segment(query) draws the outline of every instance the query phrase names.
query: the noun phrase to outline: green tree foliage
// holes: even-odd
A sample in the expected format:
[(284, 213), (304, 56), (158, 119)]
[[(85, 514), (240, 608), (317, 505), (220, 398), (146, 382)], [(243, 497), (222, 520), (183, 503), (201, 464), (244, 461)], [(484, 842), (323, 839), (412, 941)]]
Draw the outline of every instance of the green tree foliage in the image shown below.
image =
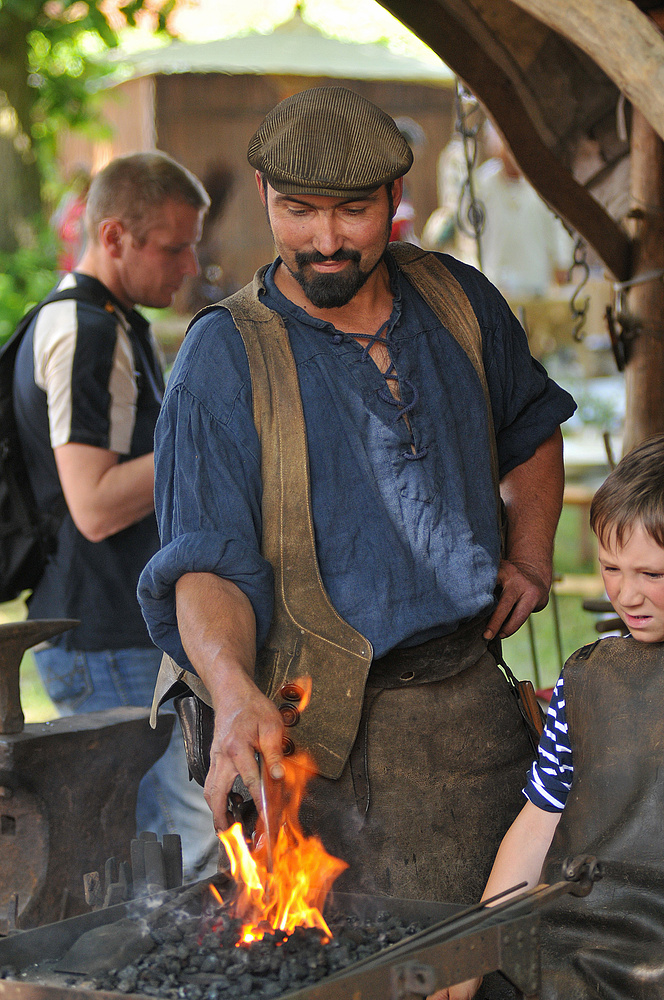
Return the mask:
[(115, 0), (12, 0), (0, 0), (0, 87), (15, 115), (15, 124), (20, 144), (28, 148), (51, 142), (62, 126), (79, 127), (90, 123), (92, 103), (91, 80), (104, 74), (97, 59), (101, 52), (118, 45), (118, 26), (136, 26), (136, 17), (142, 12), (151, 13), (155, 32), (167, 31), (168, 17), (176, 5), (176, 0)]
[(49, 227), (44, 225), (29, 242), (10, 252), (0, 252), (0, 346), (7, 340), (26, 311), (48, 294), (52, 290), (56, 280), (56, 248), (54, 236)]
[(43, 286), (50, 287), (54, 276), (54, 247), (48, 238), (45, 206), (57, 192), (55, 157), (58, 134), (65, 128), (92, 130), (106, 127), (96, 118), (97, 85), (109, 71), (100, 58), (106, 50), (117, 47), (122, 27), (135, 27), (137, 17), (148, 14), (155, 33), (168, 32), (168, 19), (178, 0), (0, 0), (0, 173), (4, 179), (0, 188), (0, 343), (17, 315), (43, 294)]

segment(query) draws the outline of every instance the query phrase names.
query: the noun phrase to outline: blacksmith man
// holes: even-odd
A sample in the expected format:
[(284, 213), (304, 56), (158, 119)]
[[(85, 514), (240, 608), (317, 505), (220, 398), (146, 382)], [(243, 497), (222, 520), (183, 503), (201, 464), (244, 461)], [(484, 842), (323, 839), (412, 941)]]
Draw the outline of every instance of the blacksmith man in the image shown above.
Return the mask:
[[(226, 827), (226, 797), (238, 773), (258, 799), (257, 749), (276, 780), (282, 775), (282, 749), (308, 744), (320, 769), (303, 808), (305, 822), (319, 831), (328, 850), (351, 864), (338, 887), (406, 897), (467, 901), (478, 899), (502, 835), (522, 805), (520, 792), (532, 753), (511, 692), (486, 643), (511, 634), (548, 601), (553, 540), (564, 490), (560, 424), (573, 413), (574, 402), (530, 355), (525, 334), (496, 289), (475, 269), (446, 256), (387, 241), (413, 154), (390, 117), (350, 90), (327, 86), (298, 93), (269, 112), (251, 142), (248, 153), (279, 255), (246, 290), (196, 319), (172, 371), (156, 435), (156, 497), (162, 547), (141, 576), (140, 598), (154, 641), (205, 685), (216, 716), (206, 794), (218, 828)], [(278, 686), (306, 674), (313, 678), (312, 700), (296, 726), (285, 728)], [(494, 480), (499, 481), (507, 522), (506, 547), (502, 558)]]

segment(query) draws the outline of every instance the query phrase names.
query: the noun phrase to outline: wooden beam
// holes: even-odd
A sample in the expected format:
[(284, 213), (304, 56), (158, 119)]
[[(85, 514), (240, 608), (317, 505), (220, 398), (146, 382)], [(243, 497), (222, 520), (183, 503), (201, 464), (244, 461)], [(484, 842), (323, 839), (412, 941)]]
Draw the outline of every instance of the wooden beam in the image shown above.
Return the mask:
[(563, 3), (559, 0), (512, 0), (513, 3), (569, 40), (588, 55), (613, 81), (634, 106), (638, 108), (660, 137), (664, 138), (664, 37), (651, 19), (630, 0), (575, 0), (571, 3)]
[(655, 275), (664, 271), (664, 143), (639, 110), (634, 110), (632, 119), (631, 156), (631, 191), (635, 232), (635, 274), (653, 275), (652, 279), (633, 285), (628, 294), (629, 313), (636, 325), (634, 340), (629, 342), (625, 377), (626, 407), (623, 448), (625, 453), (644, 440), (664, 431), (664, 281)]
[(630, 241), (627, 233), (574, 177), (544, 142), (524, 104), (523, 96), (505, 68), (489, 56), (465, 27), (438, 0), (379, 0), (381, 4), (430, 46), (484, 104), (503, 134), (525, 176), (554, 211), (559, 215), (592, 246), (613, 276), (619, 280), (626, 280), (630, 274)]

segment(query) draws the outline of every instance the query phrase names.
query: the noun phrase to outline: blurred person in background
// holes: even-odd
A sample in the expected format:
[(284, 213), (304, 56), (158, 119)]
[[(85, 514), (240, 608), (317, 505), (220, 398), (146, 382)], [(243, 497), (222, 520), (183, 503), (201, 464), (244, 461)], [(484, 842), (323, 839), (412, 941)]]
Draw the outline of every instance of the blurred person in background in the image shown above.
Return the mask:
[(86, 201), (91, 179), (89, 171), (83, 165), (75, 169), (68, 189), (61, 199), (51, 219), (51, 224), (58, 241), (57, 267), (60, 272), (67, 273), (73, 271), (83, 252), (85, 245), (85, 230), (84, 217)]
[[(154, 513), (153, 435), (164, 389), (160, 357), (148, 322), (134, 307), (168, 308), (185, 276), (198, 273), (196, 249), (209, 199), (200, 181), (164, 153), (150, 152), (115, 159), (91, 181), (85, 209), (86, 247), (74, 270), (62, 279), (57, 290), (71, 289), (78, 296), (46, 304), (33, 321), (18, 350), (14, 380), (14, 407), (21, 442), (38, 506), (58, 518), (57, 548), (28, 602), (29, 618), (78, 619), (81, 625), (35, 650), (35, 660), (46, 690), (61, 714), (99, 711), (127, 705), (149, 706), (162, 653), (151, 643), (136, 597), (137, 576), (160, 545)], [(181, 834), (185, 876), (195, 875), (217, 845), (202, 791), (190, 781), (180, 735), (176, 732), (165, 754), (142, 779), (137, 802), (137, 830)]]

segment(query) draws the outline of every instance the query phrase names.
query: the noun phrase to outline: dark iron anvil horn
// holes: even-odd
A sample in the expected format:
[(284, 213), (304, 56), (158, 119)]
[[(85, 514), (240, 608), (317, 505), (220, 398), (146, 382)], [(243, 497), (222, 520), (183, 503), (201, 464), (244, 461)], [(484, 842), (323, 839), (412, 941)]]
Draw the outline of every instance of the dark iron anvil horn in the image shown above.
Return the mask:
[(149, 708), (126, 706), (105, 711), (61, 717), (44, 723), (25, 724), (21, 706), (19, 678), (21, 659), (26, 650), (78, 624), (71, 620), (37, 620), (0, 625), (0, 936), (12, 930), (38, 926), (87, 910), (83, 877), (126, 846), (125, 856), (117, 860), (128, 861), (128, 845), (136, 833), (135, 815), (138, 786), (144, 774), (164, 752), (170, 740), (174, 716), (164, 712), (153, 731), (148, 724)]
[(19, 680), (21, 661), (24, 654), (28, 649), (66, 631), (80, 623), (76, 620), (54, 619), (44, 620), (24, 621), (0, 625), (0, 735), (22, 733), (24, 726), (24, 717), (21, 705)]

